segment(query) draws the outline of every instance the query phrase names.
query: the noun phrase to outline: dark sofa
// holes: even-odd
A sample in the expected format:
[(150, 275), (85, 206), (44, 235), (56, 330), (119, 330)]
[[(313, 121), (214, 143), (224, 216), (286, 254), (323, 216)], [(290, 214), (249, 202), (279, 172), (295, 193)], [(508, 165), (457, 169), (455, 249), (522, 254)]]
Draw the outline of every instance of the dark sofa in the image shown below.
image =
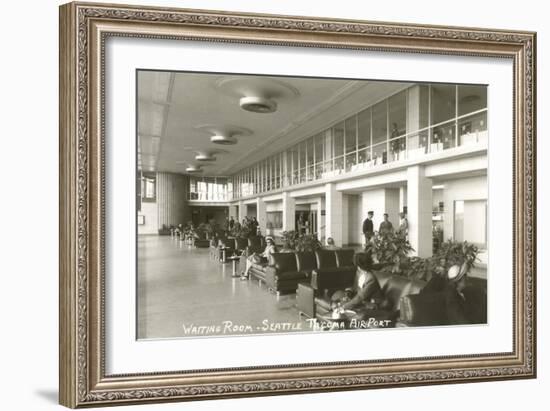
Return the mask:
[(400, 324), (408, 326), (432, 326), (436, 325), (469, 324), (487, 324), (487, 302), (486, 281), (481, 279), (473, 278), (468, 278), (467, 285), (461, 292), (469, 303), (465, 306), (464, 317), (459, 319), (455, 316), (450, 316), (446, 306), (447, 303), (445, 291), (435, 292), (422, 292), (418, 294), (404, 296), (401, 301), (400, 318)]
[[(356, 290), (360, 270), (356, 270), (352, 273), (339, 273), (320, 270), (313, 273), (310, 283), (299, 284), (297, 292), (297, 306), (300, 313), (312, 318), (324, 319), (331, 311), (331, 303), (333, 295), (336, 291), (351, 289)], [(401, 324), (398, 320), (403, 297), (419, 293), (425, 287), (426, 282), (384, 272), (374, 272), (380, 286), (384, 303), (383, 307), (372, 314), (379, 319), (390, 320), (392, 325)]]
[(254, 266), (251, 272), (260, 279), (264, 281), (270, 289), (278, 294), (285, 293), (295, 293), (300, 282), (309, 281), (313, 272), (321, 272), (329, 274), (339, 274), (342, 276), (351, 276), (355, 274), (354, 255), (354, 250), (348, 249), (340, 250), (318, 250), (314, 252), (303, 252), (277, 253), (273, 254), (271, 260), (268, 265), (264, 268), (262, 278), (258, 277), (255, 273)]
[[(390, 326), (404, 327), (411, 326), (423, 326), (448, 325), (452, 323), (447, 314), (445, 293), (441, 292), (422, 292), (427, 282), (416, 279), (412, 279), (382, 271), (373, 271), (380, 286), (383, 303), (381, 308), (372, 311), (372, 317), (381, 320), (391, 320)], [(297, 308), (301, 314), (311, 318), (324, 319), (331, 311), (331, 299), (335, 292), (350, 289), (357, 289), (357, 280), (361, 269), (357, 269), (357, 273), (353, 276), (347, 275), (337, 275), (333, 273), (322, 271), (313, 272), (310, 283), (303, 282), (298, 284), (297, 297)], [(470, 303), (468, 307), (470, 312), (466, 312), (470, 324), (482, 324), (487, 322), (487, 315), (486, 280), (468, 277), (467, 286), (462, 292)], [(370, 316), (367, 309), (365, 315)]]

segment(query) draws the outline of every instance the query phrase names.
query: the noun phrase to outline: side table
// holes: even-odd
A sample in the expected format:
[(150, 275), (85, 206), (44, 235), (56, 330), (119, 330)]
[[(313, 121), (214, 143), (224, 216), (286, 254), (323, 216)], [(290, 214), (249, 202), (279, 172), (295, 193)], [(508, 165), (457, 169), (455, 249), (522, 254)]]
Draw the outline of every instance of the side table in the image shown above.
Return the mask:
[(240, 260), (240, 256), (230, 256), (232, 257), (227, 257), (227, 261), (228, 260), (232, 262), (232, 277), (240, 277), (240, 276), (237, 272), (237, 268)]

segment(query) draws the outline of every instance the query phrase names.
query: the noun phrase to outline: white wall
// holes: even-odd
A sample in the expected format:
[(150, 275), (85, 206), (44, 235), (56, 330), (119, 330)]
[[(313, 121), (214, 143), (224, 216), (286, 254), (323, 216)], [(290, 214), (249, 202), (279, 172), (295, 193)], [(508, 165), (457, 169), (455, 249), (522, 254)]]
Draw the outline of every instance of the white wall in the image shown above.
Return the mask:
[[(444, 187), (443, 192), (443, 198), (445, 211), (443, 217), (443, 235), (444, 240), (453, 238), (454, 228), (454, 201), (463, 200), (476, 200), (487, 199), (487, 176), (480, 176), (464, 179), (450, 180), (443, 183)], [(488, 261), (488, 256), (486, 252), (482, 251), (478, 256), (481, 265), (486, 265)], [(511, 217), (509, 222), (503, 222), (503, 230), (506, 226), (506, 224), (510, 224), (508, 227), (511, 227)], [(481, 220), (478, 224), (482, 224)]]
[(444, 201), (443, 192), (443, 190), (441, 189), (436, 189), (432, 191), (432, 200), (433, 208), (437, 208), (439, 206), (439, 202), (440, 202)]
[(266, 212), (272, 212), (279, 211), (283, 211), (282, 202), (283, 201), (279, 201), (275, 202), (266, 202)]
[(158, 207), (156, 202), (142, 202), (141, 210), (137, 215), (143, 215), (145, 224), (143, 225), (137, 225), (138, 230), (138, 234), (158, 234)]
[(379, 227), (383, 220), (383, 214), (387, 212), (389, 221), (393, 224), (394, 228), (397, 228), (399, 223), (399, 189), (378, 188), (378, 189), (364, 191), (362, 194), (362, 203), (361, 222), (367, 217), (369, 210), (374, 212), (373, 222), (375, 231), (378, 231)]
[[(0, 308), (2, 315), (1, 385), (4, 393), (2, 408), (11, 411), (21, 410), (60, 411), (65, 409), (57, 405), (58, 295), (58, 149), (57, 145), (58, 89), (58, 0), (31, 0), (26, 2), (4, 2), (2, 11), (7, 18), (0, 27), (5, 56), (17, 56), (16, 62), (0, 65), (1, 78), (8, 80), (3, 83), (2, 111), (10, 121), (3, 122), (3, 152), (7, 153), (0, 164), (4, 175), (10, 177), (16, 169), (18, 178), (5, 178), (4, 191), (18, 201), (4, 201), (0, 206), (3, 217), (2, 258), (3, 285), (0, 291)], [(542, 290), (538, 300), (538, 337), (539, 375), (537, 380), (511, 381), (315, 394), (122, 407), (120, 411), (180, 411), (313, 410), (331, 410), (353, 407), (385, 410), (389, 409), (462, 411), (485, 409), (504, 410), (544, 410), (550, 383), (550, 328), (546, 326), (550, 318), (550, 300), (543, 297), (550, 288), (550, 258), (545, 249), (549, 241), (550, 216), (543, 211), (550, 208), (550, 196), (545, 177), (550, 175), (550, 162), (543, 161), (544, 153), (550, 153), (550, 128), (549, 117), (543, 114), (550, 112), (550, 46), (550, 29), (545, 1), (525, 0), (520, 3), (463, 0), (450, 10), (439, 1), (424, 1), (358, 2), (354, 0), (326, 1), (227, 0), (221, 3), (217, 0), (110, 0), (111, 3), (133, 3), (151, 5), (303, 15), (464, 26), (538, 30), (538, 133), (541, 137), (538, 142), (538, 210), (538, 290)], [(38, 198), (42, 217), (40, 225), (40, 247), (22, 227), (35, 212)], [(22, 24), (33, 29), (23, 31)], [(13, 290), (25, 290), (24, 294)]]
[(487, 176), (480, 176), (464, 179), (449, 180), (443, 183), (444, 187), (443, 192), (443, 200), (445, 209), (443, 219), (444, 217), (444, 240), (446, 240), (453, 237), (454, 221), (454, 201), (461, 200), (472, 200), (487, 199)]
[(362, 230), (362, 226), (361, 197), (360, 195), (348, 195), (348, 208), (347, 210), (349, 227), (348, 230), (348, 240), (343, 242), (345, 244), (361, 244), (363, 240)]

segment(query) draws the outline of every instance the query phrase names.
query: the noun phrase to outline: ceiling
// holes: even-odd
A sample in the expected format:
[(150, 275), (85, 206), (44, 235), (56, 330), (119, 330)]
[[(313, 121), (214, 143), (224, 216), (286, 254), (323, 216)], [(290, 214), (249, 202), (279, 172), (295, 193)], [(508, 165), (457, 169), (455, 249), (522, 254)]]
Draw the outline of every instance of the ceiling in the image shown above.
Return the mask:
[[(256, 76), (246, 75), (225, 75), (201, 73), (144, 71), (140, 70), (138, 76), (138, 167), (146, 171), (162, 171), (184, 173), (187, 166), (194, 164), (203, 164), (204, 175), (229, 175), (322, 130), (335, 122), (368, 106), (410, 85), (406, 83), (366, 81), (362, 80)], [(277, 111), (269, 114), (244, 111), (239, 105), (239, 98), (255, 94), (260, 93), (277, 102)], [(241, 130), (242, 135), (236, 135), (238, 143), (234, 145), (218, 145), (210, 142), (213, 130)], [(195, 151), (214, 151), (215, 161), (201, 163), (194, 161)]]

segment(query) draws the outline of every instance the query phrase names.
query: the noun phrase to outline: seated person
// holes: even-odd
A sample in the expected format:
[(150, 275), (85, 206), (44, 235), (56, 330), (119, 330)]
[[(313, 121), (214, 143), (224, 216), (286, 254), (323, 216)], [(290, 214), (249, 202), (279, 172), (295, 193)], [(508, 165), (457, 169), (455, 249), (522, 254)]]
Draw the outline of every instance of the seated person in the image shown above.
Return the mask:
[(242, 281), (249, 277), (249, 271), (254, 263), (268, 263), (270, 255), (277, 252), (277, 249), (275, 245), (274, 241), (272, 237), (268, 236), (266, 239), (266, 246), (262, 254), (254, 253), (246, 259), (246, 267), (241, 277)]
[(333, 238), (331, 237), (330, 237), (326, 239), (327, 244), (324, 248), (324, 249), (329, 250), (338, 250), (342, 248), (336, 246)]
[(347, 296), (340, 301), (342, 309), (349, 310), (361, 311), (368, 310), (375, 310), (384, 307), (384, 297), (381, 288), (377, 279), (372, 272), (373, 261), (371, 255), (366, 253), (358, 254), (356, 262), (358, 267), (357, 271), (358, 275), (356, 292), (350, 289), (346, 290)]

